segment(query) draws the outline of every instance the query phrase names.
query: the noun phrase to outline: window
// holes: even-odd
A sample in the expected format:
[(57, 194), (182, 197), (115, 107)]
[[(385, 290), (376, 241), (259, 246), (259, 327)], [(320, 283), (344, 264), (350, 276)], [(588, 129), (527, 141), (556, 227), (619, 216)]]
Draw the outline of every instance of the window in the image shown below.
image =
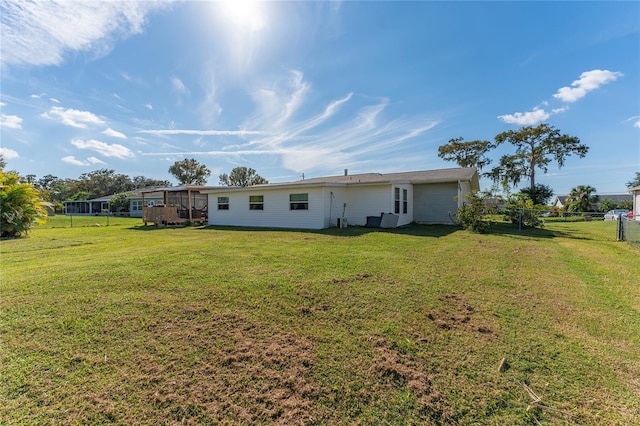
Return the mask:
[(217, 197), (218, 209), (219, 210), (229, 210), (229, 197)]
[(394, 212), (395, 214), (399, 214), (400, 212), (400, 188), (395, 187), (394, 190)]
[(290, 210), (308, 210), (308, 193), (303, 193), (301, 194), (290, 194)]
[(408, 193), (407, 189), (403, 189), (403, 213), (406, 214), (408, 213)]
[(255, 195), (253, 196), (249, 196), (249, 206), (250, 210), (264, 210), (264, 196), (260, 195)]
[(142, 209), (142, 200), (132, 200), (131, 203), (131, 211), (141, 211)]

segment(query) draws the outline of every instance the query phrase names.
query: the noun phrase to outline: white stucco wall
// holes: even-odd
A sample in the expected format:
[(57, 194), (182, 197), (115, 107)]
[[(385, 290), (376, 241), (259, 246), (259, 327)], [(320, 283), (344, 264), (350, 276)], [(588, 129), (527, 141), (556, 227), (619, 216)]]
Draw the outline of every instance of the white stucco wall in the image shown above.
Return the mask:
[[(224, 191), (208, 193), (209, 225), (270, 227), (279, 228), (320, 229), (325, 228), (325, 192), (323, 188), (290, 188), (286, 189), (270, 188), (256, 188), (255, 190), (245, 191)], [(309, 210), (290, 210), (289, 194), (308, 193)], [(249, 197), (254, 195), (262, 195), (264, 199), (264, 210), (249, 210)], [(218, 210), (218, 196), (229, 197), (229, 210)]]
[(382, 185), (363, 185), (351, 186), (347, 188), (347, 203), (346, 216), (350, 225), (355, 225), (362, 226), (366, 225), (366, 216), (380, 216), (381, 213), (393, 213), (393, 193), (389, 184)]

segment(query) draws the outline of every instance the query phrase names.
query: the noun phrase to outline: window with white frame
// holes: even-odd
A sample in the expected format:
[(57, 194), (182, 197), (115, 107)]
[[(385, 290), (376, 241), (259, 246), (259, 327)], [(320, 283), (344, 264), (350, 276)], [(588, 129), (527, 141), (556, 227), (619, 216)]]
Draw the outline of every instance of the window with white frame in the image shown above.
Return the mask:
[(309, 207), (308, 202), (308, 193), (301, 193), (299, 194), (290, 194), (289, 199), (290, 197), (290, 210), (308, 210)]
[(218, 210), (229, 210), (229, 197), (222, 196), (224, 197), (217, 197), (217, 202)]
[(251, 195), (253, 196), (249, 196), (249, 209), (252, 210), (264, 210), (264, 196), (262, 195)]
[(142, 210), (142, 200), (132, 200), (131, 203), (131, 211), (133, 212)]
[(408, 191), (407, 189), (403, 189), (402, 192), (403, 211), (404, 215), (408, 213)]
[(395, 214), (399, 214), (400, 212), (400, 188), (396, 187), (394, 189), (394, 212)]

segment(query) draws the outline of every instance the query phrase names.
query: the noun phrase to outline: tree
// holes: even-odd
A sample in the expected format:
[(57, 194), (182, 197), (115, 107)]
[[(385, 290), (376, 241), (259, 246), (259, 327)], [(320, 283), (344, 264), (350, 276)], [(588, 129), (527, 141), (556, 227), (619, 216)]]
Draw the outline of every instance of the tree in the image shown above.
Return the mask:
[(500, 181), (504, 185), (518, 185), (523, 178), (529, 178), (529, 188), (533, 192), (536, 186), (535, 179), (536, 170), (538, 169), (546, 173), (551, 162), (555, 160), (559, 168), (563, 167), (566, 158), (575, 154), (582, 158), (587, 154), (589, 148), (580, 142), (579, 138), (562, 133), (554, 127), (543, 123), (536, 127), (528, 126), (515, 131), (509, 131), (498, 134), (495, 138), (496, 146), (508, 142), (516, 147), (516, 153), (502, 156), (499, 163), (488, 175), (496, 182)]
[(580, 185), (570, 190), (567, 200), (567, 210), (571, 212), (585, 212), (593, 210), (592, 206), (598, 203), (599, 197), (593, 194), (597, 191), (594, 187), (586, 185)]
[(462, 137), (450, 139), (448, 143), (438, 147), (438, 156), (446, 161), (454, 161), (461, 167), (476, 167), (479, 171), (485, 166), (491, 163), (492, 160), (486, 156), (487, 152), (494, 148), (494, 144), (488, 141), (477, 140), (465, 142)]
[(119, 212), (120, 210), (124, 210), (129, 211), (130, 201), (130, 197), (135, 194), (132, 192), (126, 192), (120, 193), (114, 195), (111, 199), (109, 203), (112, 211)]
[(146, 176), (137, 176), (132, 178), (132, 182), (135, 189), (138, 189), (150, 187), (168, 187), (172, 186), (170, 182), (166, 180), (157, 180), (145, 177)]
[(640, 186), (640, 172), (635, 172), (636, 175), (634, 179), (626, 183), (627, 188), (632, 188)]
[(605, 199), (599, 203), (599, 209), (601, 212), (605, 212), (618, 208), (618, 204), (615, 202), (609, 199)]
[(552, 188), (546, 185), (540, 184), (536, 184), (533, 191), (529, 188), (521, 188), (520, 193), (525, 195), (532, 200), (534, 205), (546, 205), (552, 197), (554, 193)]
[(184, 160), (175, 162), (168, 170), (178, 181), (180, 185), (190, 184), (201, 185), (206, 185), (207, 177), (211, 175), (211, 172), (205, 165), (201, 164), (195, 159), (185, 159)]
[(244, 187), (269, 183), (266, 179), (257, 174), (254, 169), (245, 167), (235, 167), (229, 175), (225, 174), (219, 175), (219, 184), (226, 186), (233, 186)]
[(24, 235), (34, 226), (38, 223), (43, 222), (47, 214), (42, 201), (40, 199), (38, 190), (31, 183), (21, 182), (20, 176), (14, 172), (6, 172), (0, 168), (0, 237), (5, 238), (15, 238)]
[(131, 191), (134, 187), (128, 175), (118, 174), (113, 170), (105, 169), (101, 169), (87, 173), (81, 175), (75, 185), (74, 192), (85, 192), (89, 194), (89, 199), (104, 196), (111, 195), (117, 193)]

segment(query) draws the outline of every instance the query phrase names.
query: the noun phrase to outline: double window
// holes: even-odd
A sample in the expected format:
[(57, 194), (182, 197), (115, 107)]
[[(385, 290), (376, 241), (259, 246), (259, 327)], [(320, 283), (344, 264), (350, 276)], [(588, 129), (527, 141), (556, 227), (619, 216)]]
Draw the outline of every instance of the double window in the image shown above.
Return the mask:
[(290, 197), (290, 210), (309, 210), (308, 199), (308, 193), (302, 193), (300, 194), (290, 194), (289, 199)]
[(402, 204), (402, 213), (407, 215), (408, 211), (408, 189), (402, 189), (402, 200), (400, 197), (400, 188), (394, 187), (394, 214), (400, 214)]
[(217, 197), (218, 210), (229, 210), (229, 197)]
[(142, 200), (132, 200), (131, 203), (131, 211), (141, 211), (142, 209)]
[(264, 196), (262, 195), (252, 195), (254, 196), (249, 196), (249, 209), (252, 210), (264, 210)]

